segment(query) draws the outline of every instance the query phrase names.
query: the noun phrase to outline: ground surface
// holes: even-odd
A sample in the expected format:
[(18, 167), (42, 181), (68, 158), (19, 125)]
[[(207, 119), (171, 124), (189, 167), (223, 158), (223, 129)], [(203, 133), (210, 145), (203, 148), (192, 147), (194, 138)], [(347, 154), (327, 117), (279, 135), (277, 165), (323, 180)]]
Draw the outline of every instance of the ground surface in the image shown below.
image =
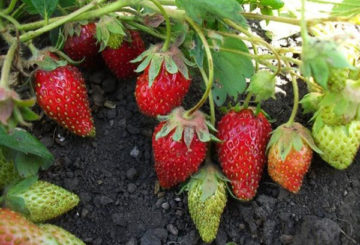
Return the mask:
[[(151, 144), (152, 131), (157, 122), (139, 113), (133, 94), (136, 80), (124, 81), (117, 81), (105, 67), (98, 71), (86, 74), (88, 87), (92, 93), (91, 99), (97, 103), (108, 100), (115, 103), (116, 109), (98, 107), (94, 113), (97, 135), (95, 139), (84, 139), (69, 134), (45, 117), (34, 127), (34, 133), (46, 144), (56, 157), (56, 162), (42, 177), (62, 186), (78, 194), (81, 199), (80, 205), (67, 214), (53, 222), (73, 232), (88, 244), (100, 245), (135, 244), (147, 245), (174, 244), (192, 245), (201, 244), (198, 234), (190, 218), (187, 208), (186, 195), (177, 193), (178, 189), (155, 193), (156, 176), (153, 167)], [(231, 241), (241, 244), (322, 244), (360, 244), (360, 178), (360, 163), (355, 163), (345, 171), (337, 171), (326, 164), (316, 155), (303, 187), (298, 195), (294, 195), (280, 188), (265, 174), (255, 199), (248, 203), (242, 203), (230, 198), (224, 214), (215, 244), (224, 244)], [(273, 128), (286, 121), (291, 111), (291, 87), (285, 84), (282, 88), (289, 93), (287, 97), (278, 93), (278, 100), (265, 103), (263, 108), (277, 121), (273, 123)], [(199, 95), (199, 81), (194, 81), (193, 92)], [(298, 121), (306, 123), (308, 118), (299, 116)], [(306, 90), (301, 86), (302, 94)], [(190, 105), (188, 97), (186, 104)]]

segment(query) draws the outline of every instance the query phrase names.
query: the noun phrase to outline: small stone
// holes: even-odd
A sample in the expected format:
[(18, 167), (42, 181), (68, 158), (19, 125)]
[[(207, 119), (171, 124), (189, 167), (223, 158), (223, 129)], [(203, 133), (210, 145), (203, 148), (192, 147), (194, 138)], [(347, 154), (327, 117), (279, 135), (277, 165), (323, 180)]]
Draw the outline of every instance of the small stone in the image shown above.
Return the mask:
[(162, 202), (161, 206), (163, 209), (168, 210), (170, 207), (169, 203), (167, 202), (163, 203)]
[(128, 185), (127, 189), (129, 193), (134, 193), (136, 191), (137, 187), (135, 184), (132, 183), (128, 184)]
[(100, 203), (103, 205), (107, 205), (113, 203), (113, 200), (110, 198), (106, 196), (101, 196), (100, 199)]
[(241, 223), (240, 225), (239, 223), (239, 228), (240, 230), (244, 230), (245, 228), (245, 224)]
[(292, 235), (288, 235), (284, 234), (280, 236), (280, 241), (283, 242), (281, 243), (285, 245), (290, 244), (293, 242), (293, 237)]
[(88, 215), (89, 211), (85, 208), (83, 210), (82, 208), (81, 217), (84, 218)]
[(134, 180), (137, 176), (138, 174), (136, 169), (135, 168), (132, 168), (128, 169), (126, 173), (126, 177), (130, 180)]
[(130, 155), (135, 158), (138, 157), (138, 156), (140, 152), (138, 148), (137, 147), (136, 145), (132, 150), (131, 149)]
[(134, 237), (130, 238), (130, 240), (124, 245), (137, 245), (137, 241), (135, 237)]
[(172, 224), (168, 224), (167, 227), (167, 229), (172, 235), (177, 236), (178, 234), (178, 229)]

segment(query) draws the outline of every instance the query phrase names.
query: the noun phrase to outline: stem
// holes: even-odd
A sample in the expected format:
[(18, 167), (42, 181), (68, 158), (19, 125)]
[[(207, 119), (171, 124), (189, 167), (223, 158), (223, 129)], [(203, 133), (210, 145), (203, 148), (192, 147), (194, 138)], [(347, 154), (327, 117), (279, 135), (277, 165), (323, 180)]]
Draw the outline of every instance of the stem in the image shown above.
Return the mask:
[(1, 12), (0, 13), (0, 17), (1, 17), (7, 20), (13, 24), (14, 25), (16, 29), (18, 29), (22, 26), (21, 25), (17, 20), (12, 17)]
[(246, 109), (247, 109), (250, 101), (253, 95), (253, 93), (249, 92), (246, 97), (243, 104), (243, 108)]
[[(210, 90), (209, 97), (210, 115), (210, 121), (213, 126), (215, 126), (215, 120), (216, 122), (215, 113), (215, 107), (212, 93)], [(206, 86), (208, 85), (209, 81), (205, 71), (202, 67), (199, 67), (200, 72), (202, 76)]]
[[(253, 43), (251, 43), (253, 49), (254, 55), (256, 55), (257, 57), (258, 53), (257, 46)], [(259, 64), (257, 60), (255, 58), (255, 72), (257, 72), (259, 68)]]
[(173, 0), (159, 0), (159, 2), (163, 5), (170, 5), (171, 6), (176, 5), (175, 1)]
[[(72, 21), (79, 21), (99, 17), (115, 10), (107, 8), (107, 10), (104, 14), (104, 11), (98, 12), (100, 10), (96, 10), (90, 11), (84, 15), (84, 14), (78, 16), (73, 19)], [(41, 21), (38, 21), (21, 25), (20, 30), (31, 30), (45, 26), (45, 21), (43, 20), (39, 20)], [(121, 20), (130, 21), (135, 19), (137, 17), (133, 16), (116, 16)], [(54, 23), (54, 22), (59, 20), (64, 17), (55, 17), (49, 19), (49, 24)], [(114, 5), (118, 6), (119, 4), (124, 2), (116, 2), (107, 6), (115, 7), (114, 6)], [(124, 6), (119, 7), (120, 8)], [(92, 17), (87, 17), (90, 16)]]
[(166, 39), (167, 37), (167, 36), (157, 32), (150, 28), (141, 24), (140, 24), (136, 22), (130, 21), (126, 23), (134, 27), (151, 35), (161, 39)]
[(105, 0), (95, 0), (81, 8), (66, 16), (52, 23), (34, 31), (30, 32), (28, 32), (20, 36), (20, 40), (21, 42), (25, 42), (38, 36), (59, 26), (62, 25), (67, 22), (70, 21), (81, 14), (89, 10), (94, 7), (98, 4), (104, 1)]
[(301, 31), (301, 36), (303, 40), (303, 46), (305, 46), (307, 42), (308, 36), (306, 23), (305, 14), (305, 6), (306, 0), (301, 0)]
[(157, 1), (159, 0), (149, 0), (152, 2), (156, 5), (161, 13), (165, 19), (166, 25), (166, 38), (164, 44), (162, 48), (163, 53), (164, 52), (168, 50), (171, 38), (171, 25), (169, 17), (166, 12), (162, 5)]
[(276, 16), (263, 15), (252, 13), (242, 13), (243, 16), (248, 19), (261, 20), (265, 20), (279, 22), (294, 25), (300, 25), (300, 20), (297, 19), (284, 17)]
[[(175, 8), (174, 9), (171, 5), (170, 7), (164, 7), (165, 10), (168, 15), (169, 16), (180, 21), (184, 20), (186, 16), (185, 12), (186, 11)], [(145, 0), (139, 3), (144, 7), (145, 7), (149, 8), (157, 12), (160, 10), (155, 6), (151, 0)]]
[(210, 48), (205, 36), (199, 26), (190, 18), (186, 16), (186, 20), (198, 34), (204, 46), (205, 52), (207, 56), (208, 63), (209, 77), (208, 75), (209, 81), (205, 91), (202, 97), (198, 103), (184, 114), (189, 117), (189, 116), (201, 107), (206, 101), (211, 91), (214, 78), (214, 69), (213, 60)]
[[(292, 111), (289, 119), (287, 123), (285, 123), (289, 126), (291, 126), (292, 125), (294, 121), (298, 110), (299, 100), (299, 90), (296, 78), (295, 76), (292, 76), (292, 82), (294, 97), (294, 103)], [(285, 62), (287, 67), (291, 68), (288, 62)]]
[(27, 4), (23, 3), (18, 7), (17, 7), (15, 11), (12, 13), (11, 12), (11, 16), (15, 18), (16, 19), (18, 19), (19, 16), (17, 16), (22, 14), (20, 13), (24, 10), (23, 9), (26, 5)]
[(258, 42), (263, 44), (264, 45), (270, 50), (272, 51), (278, 61), (278, 69), (274, 75), (274, 76), (278, 75), (281, 71), (281, 60), (279, 55), (274, 48), (274, 47), (261, 38), (252, 34), (244, 28), (242, 26), (238, 25), (234, 22), (229, 19), (225, 19), (224, 22), (234, 28), (234, 29), (243, 33), (252, 39), (252, 41)]
[(3, 13), (6, 15), (11, 13), (15, 7), (17, 2), (17, 0), (11, 0), (11, 1), (8, 7)]
[(1, 87), (6, 88), (8, 87), (9, 77), (10, 72), (12, 63), (17, 47), (17, 43), (15, 42), (13, 42), (10, 47), (5, 58), (1, 72), (0, 88)]
[(341, 2), (337, 2), (322, 0), (308, 0), (308, 1), (316, 3), (325, 4), (339, 5), (343, 6), (354, 7), (360, 7), (360, 4), (353, 3)]

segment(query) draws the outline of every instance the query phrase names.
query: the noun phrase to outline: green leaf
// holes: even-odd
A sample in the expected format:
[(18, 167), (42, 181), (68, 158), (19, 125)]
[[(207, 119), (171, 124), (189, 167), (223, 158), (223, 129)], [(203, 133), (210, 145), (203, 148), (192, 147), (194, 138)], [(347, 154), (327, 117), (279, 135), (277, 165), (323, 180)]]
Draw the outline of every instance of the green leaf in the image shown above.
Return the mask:
[(13, 186), (8, 190), (7, 195), (13, 195), (25, 192), (26, 191), (38, 180), (38, 176), (32, 176), (25, 179)]
[(51, 162), (54, 160), (54, 157), (42, 143), (25, 130), (16, 128), (11, 134), (7, 134), (4, 128), (0, 126), (0, 145), (2, 145), (15, 150), (21, 152), (25, 154), (30, 154), (35, 155), (42, 158), (46, 161)]
[(31, 2), (38, 14), (39, 14), (44, 18), (48, 18), (52, 15), (58, 4), (58, 0), (50, 0), (52, 1), (46, 0), (31, 0)]
[(25, 120), (30, 121), (34, 121), (39, 119), (40, 118), (39, 115), (38, 115), (29, 108), (27, 107), (23, 107), (21, 108), (20, 109), (21, 113), (24, 119)]
[(29, 213), (28, 209), (26, 208), (25, 201), (22, 197), (14, 196), (7, 196), (5, 202), (5, 206), (10, 208), (11, 210), (22, 213), (23, 214), (28, 215)]
[(28, 155), (21, 152), (18, 152), (15, 158), (15, 162), (14, 163), (18, 172), (20, 176), (25, 178), (28, 177), (36, 175), (38, 172), (43, 163), (43, 159), (37, 156), (29, 154)]
[(279, 9), (283, 7), (284, 6), (284, 2), (281, 0), (260, 0), (260, 4), (263, 6), (264, 6), (274, 9)]
[(216, 17), (222, 19), (227, 18), (232, 20), (246, 27), (246, 20), (241, 14), (243, 10), (240, 4), (235, 0), (201, 0), (176, 0), (176, 5), (180, 8), (184, 9), (189, 17), (190, 17), (198, 23), (202, 24), (203, 20), (211, 20)]
[(321, 86), (326, 89), (327, 87), (327, 83), (329, 75), (329, 69), (327, 64), (325, 60), (321, 57), (312, 60), (310, 64), (311, 70), (311, 71), (316, 82)]
[(194, 34), (193, 39), (194, 44), (192, 48), (189, 51), (190, 56), (193, 57), (198, 67), (202, 68), (203, 67), (204, 57), (205, 52), (204, 49), (203, 45), (200, 38), (197, 34)]
[(334, 16), (348, 16), (348, 17), (357, 15), (360, 11), (360, 2), (355, 0), (343, 0), (342, 2), (338, 3), (334, 3), (334, 6), (331, 13)]
[(221, 51), (221, 48), (239, 50), (245, 52), (249, 52), (246, 46), (240, 39), (225, 37), (223, 43), (220, 48), (220, 51), (212, 51), (214, 63), (215, 82), (213, 90), (214, 94), (214, 99), (217, 105), (220, 106), (223, 104), (226, 99), (225, 92), (227, 96), (232, 96), (236, 100), (239, 94), (243, 93), (246, 87), (246, 83), (245, 78), (250, 78), (254, 73), (254, 68), (251, 59), (247, 56), (224, 51)]

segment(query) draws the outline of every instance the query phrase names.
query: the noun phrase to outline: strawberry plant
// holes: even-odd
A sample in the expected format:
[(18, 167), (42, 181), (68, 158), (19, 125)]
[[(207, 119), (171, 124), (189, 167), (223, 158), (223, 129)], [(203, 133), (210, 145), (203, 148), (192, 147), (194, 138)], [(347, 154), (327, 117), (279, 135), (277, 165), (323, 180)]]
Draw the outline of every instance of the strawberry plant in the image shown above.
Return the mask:
[[(36, 225), (30, 222), (43, 222), (61, 215), (78, 205), (79, 197), (63, 188), (38, 179), (38, 172), (49, 169), (55, 158), (32, 133), (32, 123), (36, 124), (43, 114), (76, 136), (95, 137), (96, 126), (88, 93), (89, 87), (82, 72), (88, 69), (96, 70), (103, 61), (120, 82), (134, 82), (131, 78), (137, 77), (133, 93), (139, 111), (146, 116), (158, 118), (160, 122), (154, 129), (152, 136), (152, 147), (155, 164), (154, 168), (161, 188), (168, 189), (183, 184), (187, 191), (189, 212), (203, 241), (212, 242), (215, 238), (227, 200), (227, 192), (235, 199), (244, 202), (249, 202), (256, 196), (265, 168), (272, 180), (289, 191), (297, 194), (305, 182), (304, 177), (311, 167), (314, 152), (332, 167), (343, 170), (352, 164), (360, 147), (360, 92), (359, 37), (329, 37), (325, 27), (340, 22), (358, 26), (360, 5), (349, 0), (335, 3), (317, 0), (302, 0), (298, 18), (284, 0), (130, 0), (117, 1), (95, 0), (90, 1), (66, 0), (44, 1), (38, 0), (0, 1), (0, 33), (6, 52), (1, 58), (0, 99), (0, 188), (3, 192), (0, 201), (6, 209), (0, 209), (0, 241), (6, 244), (41, 244), (38, 239), (47, 244), (84, 244), (79, 239), (61, 228), (51, 225)], [(272, 112), (261, 109), (266, 100), (277, 100), (278, 82), (281, 78), (292, 84), (293, 94), (292, 112), (289, 118), (272, 131), (271, 122), (276, 119), (268, 116)], [(278, 22), (296, 26), (302, 43), (288, 48), (273, 44), (270, 31), (261, 36), (254, 32), (250, 20), (260, 21), (265, 20), (266, 24)], [(322, 18), (306, 18), (307, 2), (332, 5), (330, 13)], [(190, 89), (198, 80), (193, 78), (199, 76), (203, 82), (202, 96), (189, 108), (182, 103), (186, 97), (197, 98)], [(308, 125), (303, 125), (296, 121), (300, 103), (304, 112), (312, 115)], [(305, 83), (308, 91), (300, 101), (298, 83)]]

